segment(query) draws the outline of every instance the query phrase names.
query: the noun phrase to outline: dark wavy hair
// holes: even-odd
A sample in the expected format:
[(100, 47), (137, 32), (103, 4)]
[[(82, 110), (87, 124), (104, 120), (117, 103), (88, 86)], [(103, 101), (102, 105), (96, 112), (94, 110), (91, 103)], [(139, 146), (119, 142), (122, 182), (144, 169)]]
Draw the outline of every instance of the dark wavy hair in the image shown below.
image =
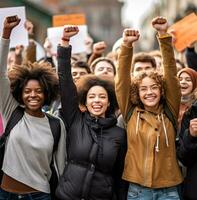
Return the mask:
[(86, 100), (88, 91), (94, 86), (100, 86), (104, 88), (107, 92), (110, 105), (108, 108), (106, 112), (106, 116), (113, 115), (114, 115), (116, 110), (118, 109), (118, 105), (115, 93), (114, 83), (112, 80), (107, 77), (103, 76), (99, 77), (94, 75), (86, 75), (82, 77), (81, 77), (77, 83), (76, 84), (78, 95), (79, 104), (85, 107), (86, 105)]
[(160, 89), (161, 95), (160, 103), (163, 103), (165, 100), (165, 82), (162, 75), (157, 72), (151, 71), (152, 72), (148, 72), (140, 73), (138, 76), (134, 77), (131, 78), (131, 91), (130, 89), (131, 97), (131, 102), (136, 105), (143, 107), (143, 105), (140, 99), (139, 94), (139, 86), (143, 79), (147, 77), (148, 77), (154, 80), (158, 85)]
[(37, 63), (38, 62), (32, 63), (29, 62), (21, 65), (16, 65), (9, 71), (8, 72), (8, 76), (10, 80), (10, 83), (11, 91), (15, 99), (22, 105), (24, 104), (22, 97), (23, 88), (24, 88), (29, 80), (37, 80), (40, 84), (44, 92), (45, 99), (44, 104), (45, 105), (50, 105), (52, 101), (54, 101), (57, 97), (59, 93), (59, 82), (58, 77), (54, 69), (49, 64), (45, 63), (41, 64)]

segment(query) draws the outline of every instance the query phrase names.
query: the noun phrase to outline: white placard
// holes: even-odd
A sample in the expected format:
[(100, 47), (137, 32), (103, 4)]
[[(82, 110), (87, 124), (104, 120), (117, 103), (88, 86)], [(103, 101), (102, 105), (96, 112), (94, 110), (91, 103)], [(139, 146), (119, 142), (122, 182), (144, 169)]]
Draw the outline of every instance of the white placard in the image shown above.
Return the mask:
[(10, 47), (14, 47), (17, 45), (22, 45), (27, 46), (28, 44), (28, 33), (24, 26), (25, 20), (26, 22), (25, 7), (8, 7), (6, 8), (0, 8), (0, 35), (2, 35), (3, 26), (4, 20), (6, 17), (11, 16), (17, 15), (21, 20), (18, 26), (16, 26), (12, 31), (11, 36), (10, 40), (11, 39)]
[[(72, 44), (72, 53), (79, 53), (84, 52), (86, 51), (85, 40), (86, 39), (88, 34), (87, 29), (87, 25), (78, 25), (79, 31), (79, 33), (71, 38), (70, 41), (71, 46)], [(61, 38), (63, 34), (63, 30), (65, 26), (63, 27), (52, 27), (47, 29), (47, 36), (50, 41), (52, 44), (52, 49), (53, 53), (56, 53), (57, 51), (57, 46), (60, 42)]]

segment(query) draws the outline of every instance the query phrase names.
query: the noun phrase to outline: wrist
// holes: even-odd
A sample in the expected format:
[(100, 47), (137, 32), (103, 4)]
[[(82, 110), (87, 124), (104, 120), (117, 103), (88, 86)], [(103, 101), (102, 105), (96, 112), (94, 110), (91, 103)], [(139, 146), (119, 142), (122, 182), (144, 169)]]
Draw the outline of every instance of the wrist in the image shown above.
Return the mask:
[(122, 45), (128, 48), (132, 48), (133, 47), (133, 43), (127, 43), (123, 42)]
[(167, 31), (158, 31), (158, 35), (160, 36), (164, 36), (164, 35), (168, 34)]
[(65, 42), (69, 42), (70, 40), (70, 38), (68, 37), (62, 37), (61, 40)]
[(11, 29), (4, 29), (6, 28), (3, 29), (2, 38), (7, 39), (9, 39), (11, 34)]

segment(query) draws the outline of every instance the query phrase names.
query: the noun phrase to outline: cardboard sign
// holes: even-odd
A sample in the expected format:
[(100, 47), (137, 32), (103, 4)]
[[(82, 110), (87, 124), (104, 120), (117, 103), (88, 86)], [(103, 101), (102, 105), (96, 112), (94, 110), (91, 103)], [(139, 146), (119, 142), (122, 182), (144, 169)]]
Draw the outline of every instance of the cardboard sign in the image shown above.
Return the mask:
[[(76, 35), (70, 38), (70, 43), (72, 46), (72, 53), (79, 53), (84, 52), (86, 51), (85, 40), (86, 39), (88, 35), (87, 26), (85, 25), (80, 25), (79, 27), (78, 25), (79, 31), (80, 32)], [(63, 30), (65, 26), (61, 26), (63, 27), (52, 27), (47, 29), (47, 36), (50, 41), (52, 44), (52, 52), (55, 53), (57, 52), (57, 46), (60, 42), (62, 36)]]
[(25, 20), (26, 22), (25, 7), (9, 7), (7, 8), (0, 8), (0, 35), (2, 35), (4, 19), (8, 16), (18, 15), (18, 16), (21, 20), (18, 26), (15, 27), (12, 31), (10, 41), (11, 39), (10, 46), (10, 47), (14, 47), (17, 45), (22, 45), (27, 46), (28, 44), (28, 33), (24, 26)]
[(84, 14), (69, 14), (65, 15), (57, 15), (53, 16), (53, 27), (55, 27), (67, 25), (85, 25), (86, 23), (86, 19)]
[(169, 29), (169, 31), (173, 31), (176, 39), (175, 44), (176, 49), (179, 51), (183, 51), (187, 46), (196, 41), (197, 41), (197, 15), (194, 13), (191, 14), (185, 17), (171, 26)]

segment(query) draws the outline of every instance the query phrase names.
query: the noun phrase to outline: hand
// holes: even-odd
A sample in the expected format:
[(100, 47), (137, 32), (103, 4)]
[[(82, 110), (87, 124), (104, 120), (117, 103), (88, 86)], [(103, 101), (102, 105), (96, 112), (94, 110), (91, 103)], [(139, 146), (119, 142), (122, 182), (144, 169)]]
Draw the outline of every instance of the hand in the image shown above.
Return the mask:
[(69, 39), (75, 35), (78, 34), (79, 30), (80, 29), (76, 26), (68, 26), (64, 28), (63, 33), (63, 38)]
[(15, 27), (20, 23), (21, 19), (17, 17), (19, 16), (16, 15), (14, 16), (10, 16), (5, 18), (4, 23), (3, 29), (3, 33), (2, 37), (5, 39), (9, 39), (10, 38), (10, 34), (11, 34), (13, 28)]
[(190, 124), (189, 129), (190, 133), (193, 137), (197, 137), (197, 118), (193, 118), (195, 119), (190, 120)]
[(168, 26), (167, 19), (161, 16), (162, 17), (157, 17), (152, 20), (152, 24), (153, 28), (155, 28), (159, 35), (162, 35), (167, 33)]
[(134, 42), (138, 40), (140, 36), (139, 31), (137, 30), (127, 28), (127, 30), (126, 28), (123, 32), (123, 45), (127, 46), (128, 47), (132, 47)]
[(32, 22), (28, 20), (26, 20), (24, 26), (27, 31), (29, 35), (33, 35), (33, 30), (34, 26)]
[(106, 43), (103, 41), (99, 42), (98, 42), (93, 45), (93, 53), (100, 55), (102, 55), (106, 49), (107, 47)]
[(47, 57), (51, 57), (52, 55), (52, 44), (48, 38), (46, 38), (43, 46), (45, 50)]
[(88, 35), (85, 39), (86, 52), (87, 54), (91, 54), (92, 53), (92, 49), (93, 41), (92, 37)]
[(22, 55), (23, 49), (24, 51), (24, 46), (22, 45), (17, 45), (15, 48), (15, 55), (18, 56)]

